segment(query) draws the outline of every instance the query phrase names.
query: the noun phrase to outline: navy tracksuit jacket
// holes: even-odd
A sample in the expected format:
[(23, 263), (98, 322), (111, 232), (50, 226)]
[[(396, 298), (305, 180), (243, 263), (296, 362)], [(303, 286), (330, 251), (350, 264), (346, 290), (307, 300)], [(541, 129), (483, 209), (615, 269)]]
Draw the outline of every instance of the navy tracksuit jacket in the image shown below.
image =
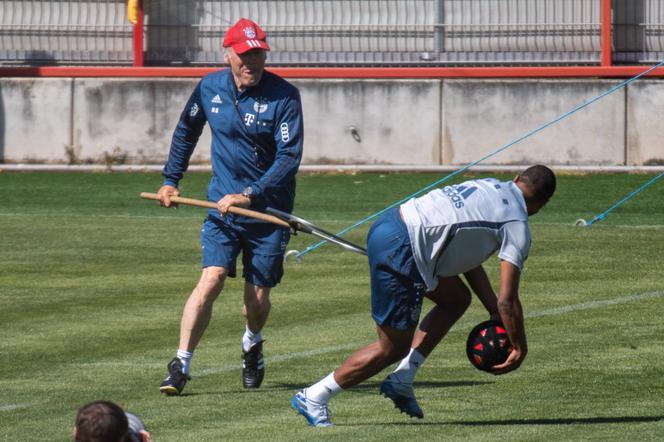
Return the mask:
[[(219, 201), (224, 195), (241, 193), (248, 185), (253, 188), (252, 210), (263, 211), (268, 206), (290, 213), (293, 208), (295, 193), (295, 176), (301, 160), (303, 144), (303, 126), (300, 95), (297, 89), (285, 80), (265, 70), (259, 83), (238, 93), (230, 70), (226, 69), (205, 76), (199, 83), (186, 104), (173, 135), (168, 161), (163, 170), (164, 184), (176, 186), (186, 170), (191, 156), (206, 122), (210, 125), (212, 138), (211, 155), (213, 174), (208, 188), (207, 197), (209, 201)], [(218, 211), (211, 210), (210, 214), (219, 218)], [(243, 216), (243, 222), (253, 222)]]

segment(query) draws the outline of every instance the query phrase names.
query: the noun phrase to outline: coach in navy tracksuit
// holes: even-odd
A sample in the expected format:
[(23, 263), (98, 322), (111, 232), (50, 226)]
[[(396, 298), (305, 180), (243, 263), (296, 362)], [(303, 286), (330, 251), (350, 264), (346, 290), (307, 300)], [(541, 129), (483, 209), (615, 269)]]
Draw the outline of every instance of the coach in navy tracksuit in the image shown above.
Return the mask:
[(210, 320), (213, 302), (221, 292), (226, 276), (235, 276), (237, 256), (242, 252), (243, 274), (245, 281), (243, 310), (246, 320), (246, 329), (243, 339), (243, 383), (246, 388), (259, 388), (264, 374), (261, 331), (270, 311), (269, 292), (280, 280), (283, 273), (283, 256), (290, 237), (288, 230), (265, 222), (234, 215), (228, 212), (230, 205), (262, 211), (269, 206), (289, 213), (293, 209), (295, 190), (295, 176), (302, 156), (303, 128), (300, 96), (296, 88), (281, 78), (264, 70), (268, 47), (264, 31), (251, 20), (241, 19), (227, 31), (224, 41), (224, 60), (231, 68), (205, 76), (197, 86), (186, 105), (173, 135), (168, 161), (163, 170), (164, 181), (159, 193), (161, 204), (167, 207), (171, 205), (170, 197), (179, 195), (177, 186), (188, 166), (188, 162), (205, 124), (209, 123), (212, 136), (211, 157), (213, 173), (208, 189), (208, 200), (217, 202), (218, 210), (211, 210), (201, 229), (203, 275), (185, 305), (181, 322), (180, 341), (176, 357), (168, 365), (169, 376), (161, 383), (160, 391), (167, 394), (180, 394), (189, 376), (189, 366), (192, 355)]

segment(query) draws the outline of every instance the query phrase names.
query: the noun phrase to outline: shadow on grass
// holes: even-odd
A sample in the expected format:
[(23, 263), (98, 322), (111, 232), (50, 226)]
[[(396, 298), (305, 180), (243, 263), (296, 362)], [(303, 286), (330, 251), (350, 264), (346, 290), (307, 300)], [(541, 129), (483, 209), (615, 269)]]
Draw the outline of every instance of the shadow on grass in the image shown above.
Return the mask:
[(170, 395), (162, 394), (161, 397), (162, 397), (173, 400), (177, 400), (177, 398), (194, 396), (209, 395), (218, 395), (222, 393), (216, 392), (210, 392), (204, 391), (202, 392), (185, 392), (178, 394), (174, 394)]
[[(186, 392), (181, 394), (181, 396), (209, 395), (230, 394), (257, 394), (261, 392), (271, 392), (288, 391), (294, 394), (298, 391), (311, 385), (317, 381), (315, 380), (298, 383), (266, 382), (258, 389), (253, 389), (235, 388), (226, 390), (212, 391)], [(446, 382), (426, 381), (413, 383), (416, 391), (421, 388), (442, 388), (469, 387), (486, 385), (495, 383), (492, 381), (450, 381)], [(366, 382), (347, 389), (345, 393), (355, 393), (378, 392), (382, 380)]]
[(664, 416), (629, 416), (601, 417), (575, 418), (562, 418), (530, 419), (521, 420), (513, 419), (509, 420), (481, 421), (468, 421), (446, 422), (446, 424), (470, 426), (512, 425), (577, 425), (617, 423), (634, 423), (655, 422), (664, 420)]
[(490, 426), (537, 425), (584, 425), (605, 424), (628, 423), (641, 423), (658, 422), (664, 420), (664, 416), (618, 416), (614, 417), (602, 416), (597, 417), (579, 418), (558, 418), (536, 419), (515, 419), (476, 421), (440, 421), (434, 422), (423, 420), (413, 420), (409, 422), (378, 422), (355, 424), (336, 424), (339, 426), (346, 426), (387, 425), (403, 426), (416, 425), (439, 426), (450, 426), (454, 425), (475, 427)]
[[(460, 381), (438, 382), (428, 382), (415, 382), (414, 385), (415, 391), (419, 388), (447, 388), (458, 387), (479, 386), (495, 383), (492, 381)], [(309, 386), (316, 381), (307, 383), (305, 382), (296, 384), (292, 383), (272, 383), (268, 386), (263, 386), (261, 390), (271, 390), (275, 391), (282, 390), (292, 390), (297, 391)], [(350, 388), (345, 391), (351, 393), (356, 392), (363, 392), (369, 390), (378, 390), (382, 380), (378, 381), (365, 382)]]

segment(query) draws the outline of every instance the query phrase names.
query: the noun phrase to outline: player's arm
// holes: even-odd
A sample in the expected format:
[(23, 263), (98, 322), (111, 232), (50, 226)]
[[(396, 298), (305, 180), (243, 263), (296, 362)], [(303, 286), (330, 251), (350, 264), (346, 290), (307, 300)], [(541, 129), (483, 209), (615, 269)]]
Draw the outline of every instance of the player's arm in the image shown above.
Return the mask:
[(527, 353), (527, 344), (524, 323), (523, 311), (519, 298), (518, 291), (520, 276), (520, 270), (514, 264), (502, 259), (500, 266), (500, 288), (497, 303), (499, 314), (504, 327), (512, 344), (513, 348), (506, 361), (502, 364), (494, 366), (492, 372), (495, 374), (503, 374), (513, 370), (519, 367), (525, 358)]
[(181, 115), (172, 137), (168, 160), (162, 171), (164, 179), (163, 183), (158, 192), (160, 204), (165, 207), (171, 207), (170, 197), (175, 196), (179, 196), (178, 184), (184, 173), (188, 167), (190, 158), (207, 121), (203, 107), (201, 97), (201, 83), (199, 83), (191, 95)]
[(500, 320), (500, 316), (497, 304), (497, 298), (486, 273), (483, 267), (481, 265), (464, 273), (465, 278), (473, 291), (478, 297), (489, 314), (492, 320)]

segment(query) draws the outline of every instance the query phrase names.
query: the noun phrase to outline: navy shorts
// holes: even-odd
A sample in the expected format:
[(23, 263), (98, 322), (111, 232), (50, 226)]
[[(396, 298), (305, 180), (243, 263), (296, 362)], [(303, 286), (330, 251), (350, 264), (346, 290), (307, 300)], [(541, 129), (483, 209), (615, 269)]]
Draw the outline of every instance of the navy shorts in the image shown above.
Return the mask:
[(208, 216), (203, 222), (201, 231), (202, 263), (203, 268), (211, 266), (225, 267), (230, 277), (236, 277), (236, 262), (238, 255), (242, 251), (243, 278), (248, 282), (258, 286), (267, 287), (274, 287), (279, 283), (283, 274), (283, 258), (290, 236), (289, 230), (272, 224), (260, 223), (230, 224), (216, 217)]
[(393, 208), (376, 220), (369, 231), (367, 240), (371, 282), (371, 294), (372, 316), (377, 324), (391, 327), (400, 330), (408, 330), (416, 327), (419, 320), (424, 294), (427, 290), (415, 263), (406, 226), (400, 216), (399, 208)]

